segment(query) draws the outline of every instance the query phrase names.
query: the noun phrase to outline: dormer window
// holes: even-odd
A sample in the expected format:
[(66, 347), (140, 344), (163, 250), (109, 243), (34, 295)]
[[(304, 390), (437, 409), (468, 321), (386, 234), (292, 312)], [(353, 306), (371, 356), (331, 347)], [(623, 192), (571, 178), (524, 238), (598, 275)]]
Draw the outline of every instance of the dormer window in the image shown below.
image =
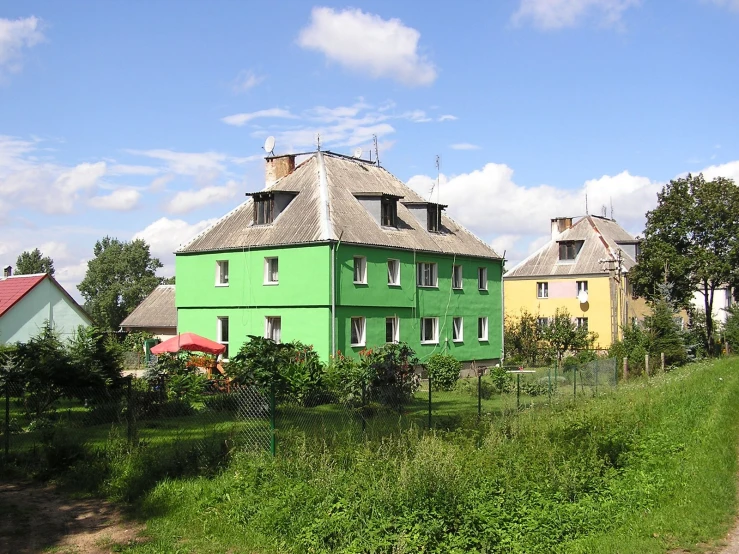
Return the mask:
[(429, 204), (427, 207), (427, 230), (431, 232), (439, 232), (441, 225), (441, 216), (442, 206), (435, 204)]
[(397, 198), (395, 197), (384, 196), (381, 200), (381, 225), (387, 227), (397, 227)]
[(254, 221), (255, 225), (259, 225), (272, 224), (274, 217), (274, 195), (267, 194), (259, 197), (255, 196), (254, 199)]
[(267, 225), (272, 224), (277, 217), (285, 210), (290, 202), (299, 193), (292, 191), (286, 191), (278, 190), (278, 191), (247, 193), (247, 196), (252, 196), (254, 205), (253, 225)]
[(575, 260), (582, 246), (583, 241), (559, 241), (559, 261), (571, 261)]

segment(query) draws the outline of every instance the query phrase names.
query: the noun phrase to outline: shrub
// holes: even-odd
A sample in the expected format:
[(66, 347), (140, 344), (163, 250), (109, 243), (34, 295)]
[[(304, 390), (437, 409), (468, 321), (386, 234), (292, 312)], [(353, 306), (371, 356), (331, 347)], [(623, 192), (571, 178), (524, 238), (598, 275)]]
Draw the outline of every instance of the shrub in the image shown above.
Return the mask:
[(478, 382), (477, 378), (463, 378), (456, 381), (455, 388), (459, 393), (471, 396), (477, 398), (478, 393), (482, 399), (488, 400), (497, 392), (499, 392), (494, 385), (490, 381), (484, 380), (480, 381), (478, 390)]
[(453, 390), (458, 379), (462, 368), (462, 363), (451, 355), (443, 354), (438, 353), (431, 356), (426, 364), (433, 388), (437, 390), (449, 391)]
[(735, 352), (739, 353), (739, 307), (735, 305), (727, 309), (728, 315), (724, 328), (725, 340), (732, 352)]
[(511, 375), (507, 373), (504, 367), (499, 365), (490, 368), (490, 377), (495, 388), (499, 393), (507, 392), (513, 383)]
[(394, 344), (390, 343), (373, 350), (364, 350), (360, 353), (362, 360), (367, 369), (369, 399), (394, 408), (399, 408), (408, 403), (420, 385), (419, 381), (415, 373), (415, 367), (419, 362), (412, 348), (405, 343)]

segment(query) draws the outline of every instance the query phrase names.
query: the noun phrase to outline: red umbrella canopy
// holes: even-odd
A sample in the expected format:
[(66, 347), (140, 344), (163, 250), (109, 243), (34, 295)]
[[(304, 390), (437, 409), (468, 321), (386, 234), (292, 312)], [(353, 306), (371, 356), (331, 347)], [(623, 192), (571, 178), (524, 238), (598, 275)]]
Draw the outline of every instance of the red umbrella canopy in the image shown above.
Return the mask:
[(164, 353), (174, 353), (183, 350), (200, 352), (214, 354), (220, 354), (225, 352), (226, 346), (196, 334), (188, 332), (173, 337), (155, 346), (151, 349), (151, 353), (157, 355)]

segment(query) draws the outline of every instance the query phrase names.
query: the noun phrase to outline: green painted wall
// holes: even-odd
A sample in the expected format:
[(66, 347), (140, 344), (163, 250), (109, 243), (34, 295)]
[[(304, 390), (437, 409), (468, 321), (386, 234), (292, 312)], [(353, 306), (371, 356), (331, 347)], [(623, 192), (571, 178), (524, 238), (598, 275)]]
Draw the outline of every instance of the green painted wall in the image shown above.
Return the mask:
[[(338, 321), (337, 347), (343, 352), (357, 352), (362, 349), (350, 347), (351, 316), (363, 316), (367, 318), (366, 335), (368, 348), (385, 342), (385, 318), (397, 315), (400, 319), (400, 340), (409, 343), (422, 359), (435, 352), (446, 351), (461, 360), (495, 359), (500, 357), (502, 346), (502, 310), (501, 301), (502, 279), (501, 262), (496, 260), (437, 255), (342, 244), (337, 251), (337, 304), (341, 307), (337, 312)], [(420, 288), (416, 286), (416, 265), (420, 262), (437, 263), (438, 288)], [(427, 345), (420, 342), (420, 321), (421, 317), (439, 317), (439, 345)], [(400, 287), (387, 285), (387, 262), (389, 258), (399, 259), (401, 268)], [(367, 284), (354, 284), (354, 256), (364, 256), (367, 260)], [(452, 317), (463, 317), (464, 333), (463, 342), (452, 342)], [(455, 264), (463, 267), (463, 290), (452, 290), (452, 268)], [(488, 317), (488, 341), (479, 341), (477, 337), (478, 317)], [(479, 291), (477, 277), (478, 267), (486, 267), (488, 271), (488, 291)]]
[[(502, 344), (501, 261), (492, 260), (421, 254), (405, 251), (359, 246), (342, 243), (336, 253), (337, 316), (336, 327), (337, 349), (356, 356), (361, 349), (350, 347), (351, 316), (366, 316), (366, 346), (371, 348), (385, 343), (385, 317), (396, 316), (400, 319), (400, 340), (409, 343), (422, 359), (435, 352), (446, 351), (463, 361), (500, 358)], [(331, 348), (331, 248), (327, 245), (188, 255), (178, 255), (176, 259), (178, 323), (178, 332), (191, 331), (215, 340), (217, 336), (217, 317), (229, 317), (230, 352), (235, 352), (249, 334), (264, 335), (265, 316), (282, 316), (282, 341), (297, 339), (314, 346), (323, 359), (328, 359)], [(438, 263), (438, 287), (429, 289), (416, 287), (416, 262)], [(421, 317), (439, 317), (439, 345), (422, 345), (420, 341)], [(279, 285), (264, 286), (264, 258), (272, 256), (279, 258)], [(354, 256), (365, 256), (367, 260), (367, 285), (353, 284)], [(387, 282), (387, 262), (388, 258), (399, 259), (401, 267), (401, 286), (389, 286)], [(229, 283), (227, 287), (215, 286), (217, 260), (229, 260)], [(451, 289), (452, 264), (463, 265), (464, 288), (460, 291)], [(464, 342), (452, 342), (452, 317), (464, 317)], [(488, 342), (477, 339), (477, 318), (481, 316), (488, 316)], [(488, 267), (488, 291), (479, 291), (477, 284), (477, 267)]]

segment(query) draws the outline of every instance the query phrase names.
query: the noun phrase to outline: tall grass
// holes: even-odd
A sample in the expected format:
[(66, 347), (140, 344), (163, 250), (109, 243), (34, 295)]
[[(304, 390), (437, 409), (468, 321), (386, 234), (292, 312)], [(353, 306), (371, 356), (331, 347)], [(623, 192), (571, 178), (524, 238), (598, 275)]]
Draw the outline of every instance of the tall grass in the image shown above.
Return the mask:
[(667, 375), (632, 383), (605, 397), (493, 419), (475, 428), (427, 435), (413, 428), (400, 437), (364, 443), (336, 440), (331, 445), (308, 443), (298, 438), (282, 445), (281, 454), (276, 458), (241, 454), (217, 477), (162, 481), (140, 502), (139, 511), (149, 520), (150, 543), (130, 547), (130, 552), (512, 552), (517, 553), (588, 552), (648, 553), (690, 547), (721, 536), (730, 524), (735, 508), (736, 447), (739, 428), (739, 359), (690, 365)]

